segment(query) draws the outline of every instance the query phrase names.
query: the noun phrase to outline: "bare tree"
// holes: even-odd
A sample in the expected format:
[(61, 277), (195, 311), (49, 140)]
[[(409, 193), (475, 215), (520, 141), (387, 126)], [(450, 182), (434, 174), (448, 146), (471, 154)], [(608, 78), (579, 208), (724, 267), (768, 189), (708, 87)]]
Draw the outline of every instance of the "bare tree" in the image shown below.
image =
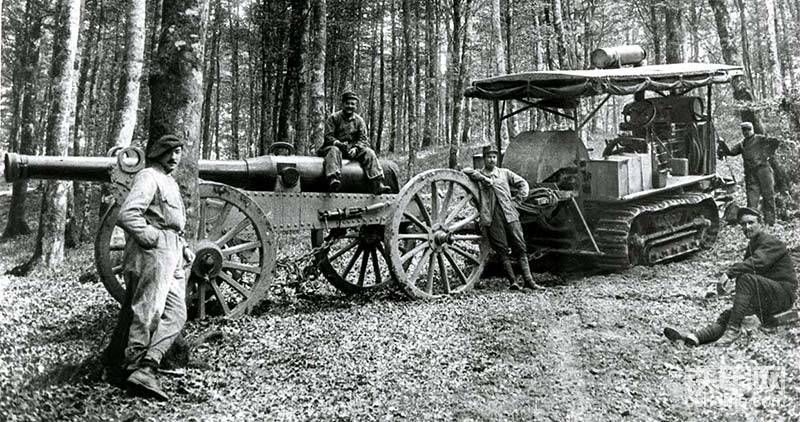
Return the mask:
[(310, 29), (311, 51), (310, 61), (311, 65), (311, 70), (309, 87), (310, 93), (310, 113), (311, 127), (309, 144), (312, 146), (321, 145), (324, 136), (325, 108), (325, 73), (327, 30), (327, 0), (312, 0)]

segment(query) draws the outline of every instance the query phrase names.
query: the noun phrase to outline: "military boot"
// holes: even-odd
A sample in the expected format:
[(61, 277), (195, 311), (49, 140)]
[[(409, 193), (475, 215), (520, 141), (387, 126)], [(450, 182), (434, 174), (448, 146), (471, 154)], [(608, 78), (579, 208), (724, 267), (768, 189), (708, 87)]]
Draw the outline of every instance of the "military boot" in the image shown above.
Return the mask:
[(524, 282), (524, 287), (535, 290), (544, 290), (545, 288), (534, 281), (532, 277), (527, 257), (523, 256), (520, 260), (520, 265)]
[(141, 388), (149, 394), (160, 400), (166, 401), (169, 400), (169, 396), (163, 391), (160, 383), (156, 376), (156, 369), (152, 366), (148, 365), (136, 369), (127, 379), (128, 382), (136, 386)]
[(384, 184), (384, 177), (377, 177), (371, 180), (372, 186), (372, 193), (376, 195), (385, 194), (391, 192), (391, 188)]
[(721, 347), (728, 347), (741, 337), (741, 330), (740, 326), (729, 325), (725, 331), (723, 336), (717, 341), (717, 345)]
[(694, 333), (690, 333), (682, 332), (677, 329), (670, 327), (666, 327), (663, 331), (664, 335), (671, 341), (676, 341), (681, 340), (685, 345), (693, 347), (699, 346), (700, 342), (698, 338)]
[(506, 276), (510, 283), (510, 290), (520, 290), (522, 287), (516, 279), (514, 271), (512, 262), (509, 257), (505, 256), (502, 259), (502, 263)]

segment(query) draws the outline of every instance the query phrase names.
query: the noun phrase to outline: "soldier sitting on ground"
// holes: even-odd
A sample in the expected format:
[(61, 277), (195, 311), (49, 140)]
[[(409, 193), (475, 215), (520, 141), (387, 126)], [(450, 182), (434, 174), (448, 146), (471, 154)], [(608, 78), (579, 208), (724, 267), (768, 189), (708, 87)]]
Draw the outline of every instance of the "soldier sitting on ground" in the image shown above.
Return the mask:
[(341, 188), (341, 177), (342, 157), (358, 161), (363, 168), (371, 185), (371, 189), (374, 194), (381, 194), (391, 192), (390, 187), (384, 184), (384, 173), (376, 154), (369, 144), (366, 126), (362, 117), (355, 112), (359, 102), (359, 98), (355, 93), (348, 91), (342, 95), (342, 109), (332, 114), (326, 119), (323, 145), (317, 149), (318, 156), (324, 157), (324, 169), (330, 191), (335, 192)]
[(748, 315), (756, 315), (763, 325), (775, 325), (774, 315), (791, 309), (796, 297), (797, 280), (792, 260), (784, 243), (762, 230), (762, 217), (759, 212), (750, 208), (744, 207), (739, 209), (737, 217), (743, 231), (749, 241), (743, 261), (733, 265), (721, 276), (716, 289), (721, 293), (727, 293), (731, 288), (731, 283), (735, 280), (733, 307), (723, 312), (714, 323), (692, 333), (685, 333), (670, 327), (664, 328), (664, 335), (672, 341), (681, 340), (687, 345), (696, 346), (713, 342), (719, 340), (718, 344), (724, 346), (730, 345), (740, 337), (740, 329), (743, 318)]
[[(478, 184), (480, 191), (480, 223), (484, 228), (492, 248), (501, 260), (504, 270), (513, 290), (519, 290), (521, 286), (516, 279), (511, 259), (508, 252), (510, 243), (511, 250), (521, 267), (525, 287), (533, 289), (543, 289), (532, 278), (527, 257), (527, 252), (521, 224), (519, 220), (519, 214), (513, 201), (527, 197), (530, 188), (526, 180), (509, 169), (497, 167), (499, 151), (492, 145), (483, 146), (484, 168), (479, 170), (466, 168), (462, 171)], [(511, 187), (516, 190), (517, 195), (512, 198)]]

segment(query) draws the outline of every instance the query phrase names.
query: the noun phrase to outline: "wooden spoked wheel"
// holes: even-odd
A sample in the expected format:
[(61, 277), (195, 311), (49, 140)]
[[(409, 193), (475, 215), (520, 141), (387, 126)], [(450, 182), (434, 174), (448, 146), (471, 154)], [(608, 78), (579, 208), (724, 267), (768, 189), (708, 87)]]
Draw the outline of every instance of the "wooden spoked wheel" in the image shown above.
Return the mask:
[[(262, 209), (244, 193), (227, 185), (210, 182), (200, 182), (200, 192), (198, 241), (195, 247), (196, 258), (192, 264), (190, 282), (187, 289), (187, 294), (199, 317), (203, 318), (208, 314), (217, 312), (229, 317), (239, 316), (247, 312), (262, 299), (272, 279), (276, 252), (272, 229)], [(96, 261), (104, 286), (117, 301), (122, 302), (125, 293), (124, 282), (121, 275), (125, 240), (125, 233), (115, 225), (118, 217), (119, 205), (114, 204), (106, 213), (96, 239), (95, 248)]]
[(391, 218), (385, 229), (385, 236), (389, 249), (389, 264), (399, 283), (411, 297), (430, 299), (469, 291), (482, 273), (489, 251), (488, 243), (480, 230), (477, 187), (464, 173), (448, 169), (438, 169), (421, 173), (410, 180), (399, 193)]
[(312, 231), (312, 246), (316, 248), (329, 242), (330, 247), (327, 253), (318, 260), (319, 270), (332, 285), (345, 294), (355, 294), (371, 292), (381, 289), (392, 283), (395, 279), (388, 265), (389, 256), (384, 239), (384, 225), (367, 225), (353, 228), (339, 228), (327, 230), (318, 229)]

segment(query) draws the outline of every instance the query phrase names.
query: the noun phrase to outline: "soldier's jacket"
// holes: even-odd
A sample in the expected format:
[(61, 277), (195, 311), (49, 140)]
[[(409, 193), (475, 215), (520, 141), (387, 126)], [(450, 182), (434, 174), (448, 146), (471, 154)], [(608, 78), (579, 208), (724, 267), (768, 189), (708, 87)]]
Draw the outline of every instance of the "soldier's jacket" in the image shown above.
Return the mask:
[(734, 279), (741, 274), (755, 274), (796, 287), (797, 279), (792, 260), (784, 243), (768, 233), (760, 232), (749, 241), (743, 261), (735, 264), (726, 271), (729, 278)]
[[(462, 171), (474, 180), (479, 181), (478, 185), (480, 189), (480, 217), (481, 225), (487, 226), (491, 225), (493, 209), (495, 204), (495, 200), (502, 210), (507, 222), (511, 223), (519, 220), (519, 214), (513, 202), (511, 191), (512, 186), (517, 192), (517, 197), (524, 198), (528, 196), (529, 190), (529, 186), (526, 180), (512, 171), (504, 168), (496, 167), (490, 172), (485, 169), (477, 170), (470, 168), (466, 168)], [(487, 177), (491, 180), (491, 185), (487, 185), (480, 181), (479, 175)]]
[(758, 134), (752, 136), (744, 139), (735, 145), (729, 150), (728, 155), (742, 155), (745, 170), (755, 170), (768, 164), (770, 158), (774, 153), (778, 146), (779, 142), (776, 138), (768, 137)]
[(358, 146), (365, 147), (369, 147), (369, 142), (367, 136), (367, 131), (365, 123), (362, 117), (355, 112), (349, 119), (345, 118), (341, 110), (330, 115), (325, 122), (325, 131), (323, 144), (318, 150), (334, 145), (335, 140), (346, 143), (351, 147)]
[[(165, 173), (158, 167), (149, 167), (142, 170), (136, 175), (130, 192), (120, 209), (117, 224), (129, 234), (125, 250), (125, 270), (141, 277), (164, 277), (159, 274), (158, 268), (167, 273), (182, 268), (162, 268), (164, 263), (182, 262), (184, 243), (182, 234), (186, 221), (185, 210), (178, 186), (174, 179)], [(173, 258), (165, 259), (164, 254), (176, 254), (178, 259)]]

